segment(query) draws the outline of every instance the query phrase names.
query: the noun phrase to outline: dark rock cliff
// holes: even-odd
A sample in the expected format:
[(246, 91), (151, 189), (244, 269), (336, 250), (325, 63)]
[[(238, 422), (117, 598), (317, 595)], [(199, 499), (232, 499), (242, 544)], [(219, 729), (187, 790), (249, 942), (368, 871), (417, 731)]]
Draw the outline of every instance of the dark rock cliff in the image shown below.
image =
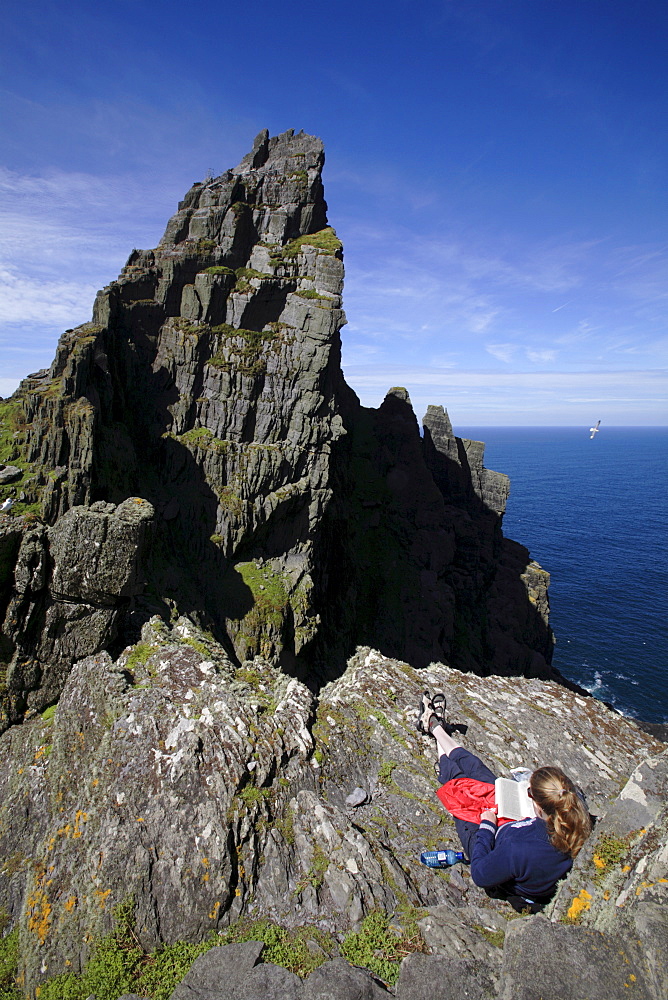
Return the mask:
[[(405, 390), (392, 389), (379, 410), (365, 409), (343, 380), (340, 363), (342, 248), (327, 219), (321, 176), (324, 154), (319, 139), (290, 132), (271, 139), (263, 131), (238, 168), (190, 188), (156, 250), (132, 252), (120, 276), (97, 295), (92, 322), (63, 334), (51, 368), (26, 379), (12, 399), (0, 404), (3, 427), (1, 461), (13, 461), (22, 478), (0, 487), (0, 496), (19, 499), (12, 515), (0, 519), (4, 550), (1, 588), (4, 725), (56, 701), (69, 667), (78, 657), (135, 642), (149, 617), (188, 614), (213, 633), (237, 664), (258, 653), (314, 686), (336, 675), (360, 641), (421, 666), (437, 658), (474, 671), (551, 677), (552, 638), (547, 621), (547, 575), (500, 531), (509, 480), (484, 468), (482, 443), (458, 440), (442, 407), (429, 407), (422, 437)], [(138, 536), (103, 537), (124, 564), (134, 563), (132, 586), (116, 581), (102, 594), (61, 582), (60, 520), (74, 516), (78, 534), (71, 554), (82, 580), (96, 571), (97, 528), (119, 523), (100, 503), (128, 508), (129, 497), (143, 498), (151, 519), (151, 546), (137, 546)], [(38, 513), (51, 528), (29, 524)], [(70, 636), (55, 649), (51, 636)]]

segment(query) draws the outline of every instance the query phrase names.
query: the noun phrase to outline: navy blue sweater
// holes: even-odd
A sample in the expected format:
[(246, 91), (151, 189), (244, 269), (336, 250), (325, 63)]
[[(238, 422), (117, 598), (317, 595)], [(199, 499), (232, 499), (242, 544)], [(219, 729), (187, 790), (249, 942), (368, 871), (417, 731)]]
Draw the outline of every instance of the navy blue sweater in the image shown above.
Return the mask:
[(504, 825), (498, 828), (486, 819), (481, 823), (474, 842), (471, 859), (471, 872), (473, 880), (479, 887), (488, 888), (502, 886), (507, 891), (532, 900), (550, 894), (556, 882), (569, 872), (573, 863), (571, 857), (553, 847), (549, 840), (545, 821), (537, 816)]

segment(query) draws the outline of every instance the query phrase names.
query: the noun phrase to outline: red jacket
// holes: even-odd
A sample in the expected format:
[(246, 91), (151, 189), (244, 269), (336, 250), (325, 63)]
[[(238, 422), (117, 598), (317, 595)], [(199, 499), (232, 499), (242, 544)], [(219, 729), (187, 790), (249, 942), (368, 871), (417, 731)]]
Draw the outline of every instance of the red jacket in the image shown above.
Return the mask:
[[(495, 808), (495, 785), (464, 776), (459, 776), (448, 781), (437, 790), (436, 794), (448, 812), (457, 818), (479, 824), (481, 813), (486, 810)], [(513, 821), (503, 818), (498, 818), (498, 825)]]

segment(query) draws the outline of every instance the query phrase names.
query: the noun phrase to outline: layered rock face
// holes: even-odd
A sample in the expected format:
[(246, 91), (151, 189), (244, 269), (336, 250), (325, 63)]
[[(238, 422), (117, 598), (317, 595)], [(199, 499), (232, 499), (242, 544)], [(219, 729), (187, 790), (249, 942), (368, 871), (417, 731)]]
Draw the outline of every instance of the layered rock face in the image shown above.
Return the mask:
[[(27, 378), (13, 399), (0, 404), (3, 431), (0, 458), (16, 470), (0, 491), (21, 501), (0, 523), (6, 539), (0, 615), (5, 614), (1, 655), (7, 666), (3, 708), (4, 724), (55, 702), (67, 670), (65, 649), (54, 669), (52, 645), (44, 638), (50, 608), (63, 597), (44, 529), (29, 524), (31, 514), (41, 514), (53, 533), (63, 515), (100, 503), (122, 505), (135, 495), (153, 509), (151, 544), (144, 554), (130, 547), (121, 558), (135, 563), (144, 586), (115, 592), (113, 616), (107, 598), (92, 603), (85, 587), (63, 596), (75, 606), (94, 606), (100, 622), (87, 638), (70, 645), (73, 659), (108, 648), (116, 654), (155, 613), (167, 620), (186, 612), (213, 633), (236, 663), (258, 654), (314, 685), (335, 676), (360, 641), (421, 666), (439, 658), (473, 671), (555, 676), (550, 666), (552, 638), (547, 621), (547, 576), (519, 545), (503, 539), (500, 525), (508, 490), (507, 477), (484, 469), (482, 443), (458, 440), (442, 407), (429, 407), (422, 437), (405, 391), (393, 388), (378, 411), (363, 408), (343, 380), (340, 363), (342, 248), (328, 223), (321, 176), (323, 149), (319, 139), (290, 132), (270, 139), (264, 131), (238, 168), (191, 187), (155, 251), (133, 251), (119, 278), (98, 294), (92, 322), (62, 335), (51, 369)], [(90, 548), (81, 538), (77, 559), (85, 561)]]

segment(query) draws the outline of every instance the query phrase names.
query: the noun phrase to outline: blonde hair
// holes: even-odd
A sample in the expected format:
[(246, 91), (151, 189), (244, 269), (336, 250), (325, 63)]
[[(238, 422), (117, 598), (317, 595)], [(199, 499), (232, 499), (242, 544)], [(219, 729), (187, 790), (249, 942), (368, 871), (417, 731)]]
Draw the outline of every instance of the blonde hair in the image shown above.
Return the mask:
[(591, 819), (584, 803), (570, 778), (558, 767), (546, 766), (539, 768), (532, 773), (530, 780), (530, 790), (533, 799), (544, 813), (550, 842), (557, 849), (575, 858), (579, 852), (591, 831)]

